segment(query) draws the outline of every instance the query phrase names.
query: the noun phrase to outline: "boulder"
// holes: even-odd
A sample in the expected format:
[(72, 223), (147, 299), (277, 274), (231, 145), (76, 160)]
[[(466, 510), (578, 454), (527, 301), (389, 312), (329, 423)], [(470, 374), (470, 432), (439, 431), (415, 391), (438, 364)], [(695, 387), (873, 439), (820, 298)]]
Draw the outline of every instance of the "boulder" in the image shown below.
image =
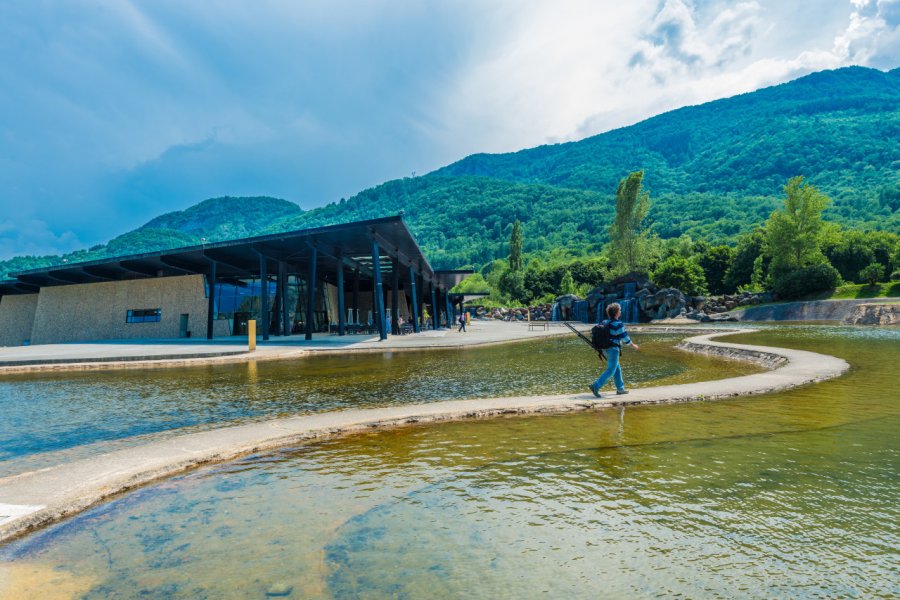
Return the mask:
[(631, 273), (615, 278), (610, 282), (611, 286), (617, 289), (617, 291), (624, 290), (624, 285), (627, 283), (635, 283), (637, 288), (645, 288), (654, 287), (647, 274), (639, 272), (629, 272)]
[(703, 322), (735, 322), (739, 320), (735, 317), (730, 315), (722, 314), (715, 315), (707, 315), (708, 319)]

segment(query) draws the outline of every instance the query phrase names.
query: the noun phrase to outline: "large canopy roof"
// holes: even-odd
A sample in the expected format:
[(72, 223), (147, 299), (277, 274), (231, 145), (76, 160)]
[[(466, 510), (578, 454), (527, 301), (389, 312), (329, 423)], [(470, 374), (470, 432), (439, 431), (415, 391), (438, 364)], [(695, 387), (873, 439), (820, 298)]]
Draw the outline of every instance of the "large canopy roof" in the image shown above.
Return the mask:
[[(469, 270), (433, 270), (400, 215), (383, 218), (180, 248), (78, 263), (64, 263), (49, 267), (13, 273), (11, 279), (0, 281), (0, 295), (37, 293), (42, 287), (145, 278), (208, 273), (214, 261), (218, 279), (259, 277), (261, 256), (267, 260), (287, 263), (293, 271), (306, 273), (315, 249), (318, 278), (334, 282), (339, 266), (347, 272), (359, 270), (361, 279), (371, 281), (373, 273), (373, 245), (377, 242), (383, 277), (389, 282), (395, 260), (402, 280), (408, 280), (410, 267), (424, 282), (447, 291), (473, 272)], [(274, 272), (273, 266), (267, 266), (267, 271)]]

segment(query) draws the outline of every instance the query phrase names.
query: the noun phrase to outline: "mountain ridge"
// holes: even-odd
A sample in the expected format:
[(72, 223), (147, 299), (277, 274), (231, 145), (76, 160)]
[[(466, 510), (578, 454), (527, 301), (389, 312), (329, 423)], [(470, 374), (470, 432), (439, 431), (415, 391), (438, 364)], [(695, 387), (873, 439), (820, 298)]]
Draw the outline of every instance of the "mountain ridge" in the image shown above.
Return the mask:
[(517, 218), (525, 224), (525, 251), (541, 253), (560, 248), (578, 254), (597, 252), (603, 246), (614, 211), (614, 193), (619, 180), (630, 171), (643, 169), (653, 205), (647, 222), (660, 237), (687, 235), (712, 242), (727, 242), (759, 225), (781, 201), (781, 188), (789, 177), (800, 174), (835, 199), (825, 218), (849, 227), (900, 231), (900, 149), (892, 141), (900, 138), (900, 69), (884, 72), (859, 66), (810, 74), (790, 82), (694, 106), (681, 107), (631, 125), (579, 140), (500, 154), (474, 154), (420, 177), (392, 180), (362, 191), (350, 198), (305, 211), (290, 201), (264, 196), (215, 198), (161, 216), (102, 245), (61, 256), (19, 257), (0, 262), (0, 273), (114, 256), (382, 216), (405, 210), (407, 223), (432, 263), (439, 268), (481, 264), (503, 256), (511, 222)]

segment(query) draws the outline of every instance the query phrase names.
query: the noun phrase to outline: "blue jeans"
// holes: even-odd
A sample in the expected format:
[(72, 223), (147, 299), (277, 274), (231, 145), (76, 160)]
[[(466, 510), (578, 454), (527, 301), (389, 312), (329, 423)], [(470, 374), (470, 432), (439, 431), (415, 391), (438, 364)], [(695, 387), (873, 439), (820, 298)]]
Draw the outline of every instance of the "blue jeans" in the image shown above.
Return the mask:
[(616, 347), (606, 349), (607, 362), (607, 366), (605, 370), (595, 381), (591, 386), (599, 391), (604, 384), (612, 377), (616, 386), (617, 390), (624, 390), (625, 384), (623, 378), (619, 360), (621, 349)]

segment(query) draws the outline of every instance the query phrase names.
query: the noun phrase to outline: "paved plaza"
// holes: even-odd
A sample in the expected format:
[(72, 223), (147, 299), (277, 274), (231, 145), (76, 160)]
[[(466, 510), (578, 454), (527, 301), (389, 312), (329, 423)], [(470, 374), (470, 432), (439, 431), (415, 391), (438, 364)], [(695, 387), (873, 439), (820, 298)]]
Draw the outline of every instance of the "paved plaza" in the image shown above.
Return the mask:
[[(433, 330), (405, 335), (392, 335), (382, 342), (377, 335), (355, 335), (339, 336), (326, 333), (316, 334), (308, 341), (301, 335), (281, 337), (273, 336), (267, 341), (257, 340), (257, 350), (249, 352), (246, 337), (206, 339), (174, 339), (111, 341), (8, 347), (0, 347), (0, 373), (15, 372), (180, 366), (195, 364), (298, 358), (313, 353), (377, 352), (470, 347), (572, 334), (562, 323), (534, 324), (530, 326), (527, 322), (473, 321), (466, 332), (457, 332), (457, 328)], [(580, 325), (585, 330), (589, 325)]]

